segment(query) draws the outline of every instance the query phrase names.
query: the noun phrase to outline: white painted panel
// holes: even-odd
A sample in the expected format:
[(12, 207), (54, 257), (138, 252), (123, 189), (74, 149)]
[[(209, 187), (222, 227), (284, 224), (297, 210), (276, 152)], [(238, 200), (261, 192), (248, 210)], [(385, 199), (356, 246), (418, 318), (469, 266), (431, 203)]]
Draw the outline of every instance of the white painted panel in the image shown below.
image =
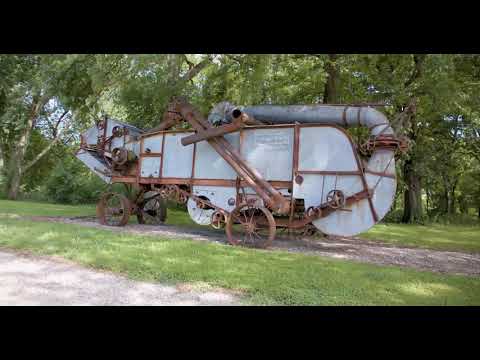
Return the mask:
[(230, 145), (232, 145), (233, 148), (238, 151), (240, 150), (240, 132), (235, 132), (237, 133), (232, 133), (224, 135), (224, 137)]
[[(341, 130), (331, 127), (306, 127), (300, 129), (299, 166), (299, 170), (322, 171), (357, 171), (358, 168), (352, 146), (348, 138)], [(293, 193), (295, 198), (303, 198), (306, 210), (311, 206), (318, 206), (326, 201), (327, 194), (332, 190), (337, 189), (342, 191), (346, 198), (364, 190), (362, 180), (360, 176), (302, 174), (304, 180), (301, 185), (294, 183)], [(325, 217), (314, 221), (313, 223), (322, 233), (341, 236), (352, 236), (369, 229), (374, 223), (368, 200), (364, 199), (349, 206), (344, 211), (336, 211)]]
[[(332, 190), (337, 189), (342, 191), (346, 198), (363, 190), (363, 185), (360, 177), (351, 175), (334, 177), (334, 175), (319, 175), (309, 174), (304, 176), (304, 182), (300, 185), (294, 183), (294, 197), (299, 198), (303, 198), (305, 203), (305, 210), (312, 206), (318, 206), (326, 201), (327, 194)], [(344, 236), (351, 236), (366, 230), (374, 225), (373, 219), (368, 202), (366, 199), (345, 208), (352, 211), (336, 211), (324, 218), (318, 219), (312, 223), (321, 231), (326, 234)]]
[(228, 211), (232, 211), (237, 204), (229, 205), (227, 200), (236, 198), (236, 189), (233, 187), (209, 186), (193, 186), (193, 193), (198, 196), (204, 196), (208, 198), (212, 203), (219, 207)]
[(124, 145), (127, 150), (133, 151), (138, 157), (140, 154), (140, 142), (130, 142)]
[(338, 176), (337, 178), (333, 175), (325, 175), (306, 174), (301, 176), (303, 176), (304, 180), (301, 185), (294, 183), (293, 192), (294, 198), (304, 199), (306, 209), (311, 206), (318, 206), (322, 203), (326, 202), (326, 198), (329, 191), (336, 189), (341, 190), (345, 195), (347, 197), (363, 190), (363, 186), (360, 177), (351, 175), (345, 176)]
[(193, 155), (193, 145), (183, 146), (180, 139), (186, 135), (186, 133), (171, 133), (165, 135), (164, 157), (162, 177), (166, 177), (187, 178), (191, 178)]
[(112, 139), (111, 144), (111, 150), (116, 149), (114, 148), (119, 148), (124, 147), (124, 138), (123, 136), (121, 137), (117, 137)]
[(160, 166), (161, 162), (161, 157), (143, 157), (141, 161), (141, 177), (153, 177), (155, 178), (159, 177)]
[(77, 158), (81, 161), (91, 170), (104, 181), (104, 182), (109, 183), (111, 182), (111, 178), (106, 176), (97, 170), (99, 170), (103, 172), (108, 173), (108, 170), (106, 166), (94, 156), (90, 153), (88, 151), (80, 150), (76, 155)]
[(299, 144), (299, 170), (332, 171), (346, 171), (357, 170), (357, 165), (353, 153), (351, 144), (348, 138), (341, 130), (331, 127), (304, 127), (300, 129)]
[[(235, 199), (236, 195), (236, 189), (229, 187), (205, 186), (193, 186), (193, 194), (199, 196), (207, 198), (211, 203), (219, 207), (228, 211), (231, 211), (235, 208), (236, 204), (229, 205), (229, 199)], [(203, 225), (209, 225), (211, 222), (211, 217), (215, 209), (203, 209), (199, 208), (194, 200), (190, 198), (187, 204), (187, 209), (192, 220), (198, 224)]]
[(313, 224), (321, 231), (326, 234), (341, 236), (353, 236), (365, 231), (372, 227), (375, 223), (372, 216), (369, 205), (368, 200), (364, 199), (351, 205), (347, 209), (352, 211), (336, 211), (326, 217), (314, 221)]
[(144, 152), (148, 152), (147, 149), (150, 149), (151, 154), (152, 153), (161, 153), (162, 149), (163, 134), (159, 134), (158, 135), (154, 135), (143, 139), (143, 148)]
[[(93, 126), (83, 133), (83, 137), (84, 137), (86, 143), (91, 145), (92, 144), (97, 144), (97, 140), (99, 135), (99, 132), (96, 126)], [(103, 134), (103, 129), (102, 132)]]
[(290, 181), (292, 177), (293, 149), (293, 140), (294, 128), (289, 128), (283, 129), (273, 128), (271, 129), (258, 129), (244, 130), (244, 139), (242, 145), (242, 155), (248, 164), (256, 168), (265, 179), (269, 181)]
[(394, 199), (396, 191), (396, 179), (385, 177), (381, 177), (374, 175), (366, 174), (366, 178), (369, 189), (375, 189), (372, 200), (374, 207), (380, 221), (387, 213), (390, 209)]
[(384, 149), (377, 149), (368, 162), (367, 170), (383, 173), (385, 172), (391, 175), (395, 175), (395, 167), (394, 152), (390, 150)]
[[(211, 146), (207, 141), (202, 141), (197, 143), (196, 148), (195, 170), (194, 177), (198, 179), (222, 179), (233, 180), (237, 178), (237, 174), (233, 169)], [(239, 146), (239, 133), (234, 134), (229, 134), (224, 136), (227, 141), (236, 149), (238, 150)]]

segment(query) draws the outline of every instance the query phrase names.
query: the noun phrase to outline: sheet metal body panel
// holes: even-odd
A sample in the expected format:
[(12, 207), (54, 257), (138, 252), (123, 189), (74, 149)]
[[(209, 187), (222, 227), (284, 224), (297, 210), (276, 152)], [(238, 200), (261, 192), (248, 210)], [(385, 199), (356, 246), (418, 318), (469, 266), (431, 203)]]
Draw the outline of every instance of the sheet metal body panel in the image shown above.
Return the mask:
[(147, 177), (158, 178), (160, 173), (161, 158), (159, 157), (143, 157), (141, 163), (141, 171), (140, 173), (141, 177)]
[[(357, 163), (353, 146), (349, 139), (341, 130), (331, 127), (310, 127), (300, 128), (299, 165), (299, 171), (355, 172), (360, 170)], [(306, 208), (327, 202), (327, 194), (332, 190), (337, 189), (342, 191), (346, 198), (365, 189), (361, 175), (330, 175), (310, 173), (311, 174), (302, 174), (303, 181), (300, 185), (294, 182), (293, 191), (294, 198), (303, 198)], [(326, 234), (342, 236), (352, 236), (367, 230), (375, 224), (375, 222), (368, 199), (363, 199), (351, 205), (338, 210), (323, 218), (317, 219), (313, 223), (319, 230)], [(392, 204), (396, 188), (396, 183), (395, 179), (366, 174), (365, 178), (368, 189), (375, 189), (372, 199), (372, 205), (379, 219), (383, 218)], [(395, 171), (395, 164), (392, 151), (384, 150), (378, 150), (367, 163), (367, 169), (382, 173), (387, 169), (386, 173), (392, 175)]]
[(109, 148), (111, 150), (118, 147), (125, 147), (126, 143), (133, 141), (135, 141), (135, 137), (143, 133), (138, 129), (114, 119), (107, 119), (107, 127), (106, 136), (107, 138), (111, 136), (113, 132), (113, 128), (117, 126), (121, 128), (125, 127), (127, 130), (127, 134), (124, 136), (116, 137), (112, 138)]
[[(237, 178), (237, 174), (234, 170), (211, 146), (207, 141), (202, 141), (196, 144), (196, 148), (194, 177), (201, 179), (221, 179), (234, 180)], [(239, 149), (240, 133), (232, 133), (224, 136), (225, 139), (238, 151)]]
[(352, 150), (352, 146), (349, 140), (342, 131), (337, 128), (331, 127), (301, 127), (299, 139), (299, 171), (305, 170), (322, 171), (346, 171), (357, 170), (357, 166)]
[(111, 177), (106, 176), (102, 173), (108, 173), (108, 169), (103, 162), (100, 161), (95, 155), (88, 151), (80, 150), (75, 156), (81, 161), (94, 173), (107, 183), (111, 183)]
[(257, 169), (264, 178), (270, 181), (292, 181), (293, 146), (294, 128), (273, 128), (271, 129), (247, 129), (243, 131), (243, 140), (241, 148), (241, 154), (248, 164)]
[(393, 203), (396, 191), (397, 183), (395, 175), (395, 154), (392, 150), (380, 149), (373, 154), (367, 166), (367, 170), (374, 171), (378, 173), (385, 173), (392, 177), (384, 177), (377, 175), (366, 173), (366, 178), (369, 188), (375, 189), (372, 199), (375, 208), (379, 218), (382, 219), (389, 211)]
[(140, 155), (140, 142), (136, 141), (126, 142), (125, 147), (126, 149), (133, 152), (138, 156)]
[[(192, 190), (193, 194), (200, 197), (208, 199), (208, 201), (225, 210), (231, 211), (235, 208), (236, 204), (230, 205), (229, 202), (230, 199), (235, 199), (236, 195), (236, 189), (233, 187), (207, 186), (194, 186)], [(187, 203), (187, 209), (192, 220), (198, 224), (203, 225), (210, 225), (212, 213), (216, 210), (212, 209), (203, 209), (199, 208), (194, 200), (189, 199)]]
[(94, 126), (85, 131), (82, 135), (84, 139), (87, 144), (96, 144), (99, 134), (99, 130)]
[(194, 147), (193, 145), (183, 146), (181, 143), (181, 138), (185, 136), (185, 133), (167, 133), (165, 136), (165, 142), (163, 154), (163, 164), (162, 175), (163, 177), (182, 178), (190, 178), (192, 173), (193, 151)]
[(162, 153), (163, 134), (157, 134), (152, 136), (146, 137), (143, 140), (143, 148), (144, 152), (149, 153), (147, 152), (154, 153)]

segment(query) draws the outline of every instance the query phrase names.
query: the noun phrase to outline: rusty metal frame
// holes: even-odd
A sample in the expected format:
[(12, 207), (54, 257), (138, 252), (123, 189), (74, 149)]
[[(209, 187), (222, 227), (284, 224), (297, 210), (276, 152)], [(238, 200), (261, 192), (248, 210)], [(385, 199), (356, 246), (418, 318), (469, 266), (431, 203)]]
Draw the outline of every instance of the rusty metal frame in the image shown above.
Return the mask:
[(165, 132), (162, 137), (162, 141), (161, 154), (162, 154), (160, 162), (159, 177), (162, 178), (163, 176), (163, 168), (164, 160), (165, 142), (166, 139)]
[[(290, 203), (285, 199), (283, 195), (266, 181), (257, 170), (251, 167), (245, 162), (237, 151), (221, 135), (207, 140), (214, 149), (237, 173), (242, 179), (246, 181), (265, 202), (271, 208), (281, 213), (289, 212)], [(203, 134), (212, 127), (194, 107), (186, 101), (181, 100), (177, 102), (177, 110), (181, 115), (198, 133)]]
[(194, 177), (195, 173), (196, 153), (197, 147), (197, 143), (194, 143), (193, 146), (192, 163), (192, 167), (190, 181), (190, 186), (193, 186)]
[(379, 172), (366, 169), (365, 168), (365, 173), (368, 174), (376, 175), (381, 177), (385, 177), (389, 178), (396, 179), (396, 176), (393, 174), (388, 174), (385, 172)]
[[(336, 125), (315, 123), (303, 124), (251, 125), (242, 126), (238, 129), (239, 133), (239, 152), (221, 136), (210, 137), (212, 133), (210, 124), (187, 102), (177, 103), (177, 112), (174, 112), (175, 116), (180, 116), (192, 125), (193, 131), (188, 129), (172, 130), (165, 129), (140, 135), (140, 153), (136, 176), (112, 176), (112, 182), (136, 183), (138, 186), (157, 185), (222, 186), (236, 188), (236, 204), (240, 201), (240, 188), (248, 187), (253, 189), (257, 195), (264, 199), (267, 206), (278, 205), (271, 195), (272, 189), (286, 201), (286, 197), (277, 190), (286, 188), (291, 190), (291, 195), (288, 204), (288, 217), (278, 218), (278, 225), (294, 229), (301, 228), (317, 218), (327, 216), (338, 209), (329, 209), (326, 203), (318, 206), (322, 211), (315, 217), (311, 217), (304, 214), (302, 219), (295, 219), (295, 200), (293, 196), (293, 186), (296, 176), (304, 174), (360, 176), (364, 190), (345, 199), (347, 205), (366, 198), (369, 202), (372, 215), (377, 222), (378, 217), (372, 203), (371, 194), (366, 182), (365, 173), (389, 177), (395, 177), (388, 174), (382, 174), (363, 169), (356, 147), (351, 137), (345, 129)], [(222, 156), (237, 173), (237, 180), (217, 179), (195, 179), (196, 147), (196, 141), (194, 144), (191, 176), (187, 178), (163, 178), (163, 164), (166, 135), (170, 133), (199, 134)], [(292, 168), (292, 176), (290, 181), (265, 181), (256, 170), (249, 167), (241, 156), (244, 144), (245, 131), (252, 129), (271, 129), (274, 128), (294, 128), (294, 134)], [(350, 143), (357, 165), (357, 171), (325, 171), (299, 170), (300, 132), (303, 127), (328, 127), (340, 130), (347, 138)], [(142, 158), (147, 156), (152, 157), (157, 156), (161, 157), (159, 178), (146, 178), (140, 176)], [(162, 148), (161, 153), (144, 153), (144, 138), (162, 133)], [(210, 203), (209, 205), (225, 214), (229, 212)], [(348, 106), (344, 110), (345, 119)], [(259, 185), (258, 178), (264, 182)], [(187, 196), (196, 197), (192, 193)], [(357, 117), (361, 116), (359, 110)], [(168, 116), (163, 117), (168, 120)]]
[(346, 176), (350, 175), (355, 176), (355, 175), (359, 176), (362, 175), (362, 171), (334, 171), (314, 170), (299, 170), (298, 169), (297, 174), (306, 174), (325, 175), (329, 175)]
[[(146, 184), (164, 184), (166, 185), (183, 184), (187, 185), (191, 183), (197, 186), (213, 186), (230, 187), (235, 188), (237, 184), (237, 180), (219, 179), (201, 179), (181, 178), (165, 177), (161, 178), (139, 177), (139, 184), (145, 185)], [(269, 184), (273, 187), (277, 189), (285, 189), (290, 187), (291, 183), (290, 181), (269, 181)], [(111, 181), (118, 182), (132, 182), (136, 181), (135, 177), (121, 176), (114, 176)], [(244, 187), (251, 187), (245, 180), (241, 180), (238, 184), (239, 188)]]
[(289, 225), (294, 220), (295, 208), (295, 200), (293, 196), (293, 183), (295, 179), (298, 174), (299, 152), (299, 143), (300, 131), (299, 124), (294, 124), (294, 135), (293, 150), (292, 169), (291, 188), (290, 186), (291, 192), (291, 206), (289, 218)]
[(236, 120), (229, 124), (223, 125), (219, 127), (213, 127), (207, 130), (203, 133), (196, 133), (183, 138), (181, 140), (182, 145), (186, 146), (191, 144), (195, 144), (198, 142), (208, 140), (216, 137), (235, 132), (239, 131), (246, 125), (241, 121)]
[[(144, 143), (143, 138), (140, 138), (140, 153), (139, 160), (137, 164), (136, 179), (136, 184), (138, 185), (140, 181), (141, 170), (143, 157), (140, 155), (143, 154), (143, 149)], [(113, 179), (112, 177), (112, 181), (113, 183)]]
[[(365, 175), (358, 153), (353, 145), (353, 143), (350, 138), (354, 155), (357, 165), (358, 169), (361, 173), (360, 177), (363, 185), (364, 191), (369, 191), (368, 186)], [(367, 198), (371, 212), (373, 218), (375, 222), (376, 223), (377, 223), (379, 219), (376, 210), (375, 210), (371, 196), (368, 196)]]

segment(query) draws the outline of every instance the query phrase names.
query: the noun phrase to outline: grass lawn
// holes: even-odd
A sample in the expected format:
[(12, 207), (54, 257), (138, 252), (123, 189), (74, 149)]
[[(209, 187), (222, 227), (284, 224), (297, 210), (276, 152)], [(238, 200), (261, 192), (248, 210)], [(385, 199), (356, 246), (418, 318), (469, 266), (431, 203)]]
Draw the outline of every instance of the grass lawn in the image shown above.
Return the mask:
[(450, 251), (462, 251), (476, 253), (480, 253), (480, 226), (448, 225), (433, 224), (424, 226), (420, 225), (394, 224), (378, 224), (367, 232), (359, 235), (359, 237), (368, 239), (381, 241), (401, 246), (408, 246)]
[(10, 215), (29, 216), (63, 216), (67, 217), (74, 216), (94, 216), (96, 212), (96, 208), (95, 205), (68, 205), (23, 201), (0, 200), (0, 216)]
[(369, 265), (315, 256), (240, 248), (217, 244), (119, 233), (67, 224), (28, 221), (7, 217), (0, 217), (0, 246), (31, 251), (40, 254), (60, 256), (99, 269), (105, 269), (125, 274), (134, 279), (172, 283), (187, 282), (200, 287), (220, 287), (242, 291), (245, 295), (245, 302), (257, 304), (318, 305), (480, 305), (480, 278), (460, 276), (448, 276), (394, 267)]
[[(426, 226), (418, 225), (392, 224), (378, 224), (367, 232), (358, 236), (363, 238), (403, 246), (419, 247), (439, 250), (460, 251), (480, 253), (480, 226), (450, 225), (430, 225)], [(17, 215), (24, 216), (95, 216), (95, 205), (71, 206), (33, 202), (0, 200), (0, 217), (7, 215), (13, 216)], [(168, 209), (167, 224), (171, 225), (205, 228), (204, 226), (195, 224), (185, 212), (174, 209)], [(136, 223), (136, 218), (132, 216), (129, 222)]]

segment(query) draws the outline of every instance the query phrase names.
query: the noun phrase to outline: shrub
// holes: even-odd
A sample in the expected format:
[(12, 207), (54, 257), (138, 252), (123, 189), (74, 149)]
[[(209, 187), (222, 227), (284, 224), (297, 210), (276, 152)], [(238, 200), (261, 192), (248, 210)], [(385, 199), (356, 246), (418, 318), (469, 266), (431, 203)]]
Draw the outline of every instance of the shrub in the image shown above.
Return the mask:
[(102, 192), (106, 191), (107, 185), (97, 176), (87, 168), (79, 161), (75, 158), (71, 157), (67, 157), (56, 165), (47, 179), (44, 187), (45, 194), (48, 200), (59, 203), (74, 204), (96, 203)]

